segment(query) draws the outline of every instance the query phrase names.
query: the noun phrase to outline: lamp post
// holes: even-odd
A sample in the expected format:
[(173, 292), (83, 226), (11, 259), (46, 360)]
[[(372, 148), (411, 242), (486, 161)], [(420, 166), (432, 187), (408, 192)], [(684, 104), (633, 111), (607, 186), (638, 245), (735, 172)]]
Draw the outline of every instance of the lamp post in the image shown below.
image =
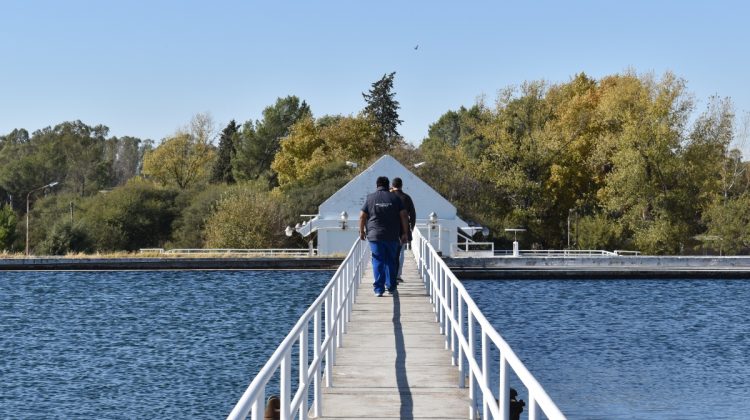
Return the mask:
[(30, 195), (35, 192), (47, 188), (51, 188), (57, 185), (59, 183), (56, 181), (32, 190), (27, 193), (26, 202), (26, 232), (25, 251), (25, 255), (29, 256), (30, 252), (29, 251), (29, 220), (30, 204), (29, 206), (30, 199)]

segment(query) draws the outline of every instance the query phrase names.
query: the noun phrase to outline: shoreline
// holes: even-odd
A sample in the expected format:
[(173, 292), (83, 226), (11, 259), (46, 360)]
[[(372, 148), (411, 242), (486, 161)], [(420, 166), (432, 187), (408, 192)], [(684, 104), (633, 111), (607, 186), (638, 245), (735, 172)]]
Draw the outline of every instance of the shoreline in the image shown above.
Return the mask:
[[(689, 278), (750, 279), (750, 257), (705, 257), (647, 256), (643, 257), (543, 257), (489, 258), (445, 258), (446, 263), (460, 280), (511, 279), (684, 279)], [(342, 261), (342, 257), (174, 257), (165, 258), (155, 257), (126, 258), (98, 257), (33, 257), (29, 258), (0, 258), (0, 271), (109, 271), (122, 270), (126, 271), (191, 270), (336, 270)]]
[(47, 257), (0, 259), (0, 271), (81, 271), (85, 270), (98, 271), (121, 270), (333, 270), (337, 269), (343, 259), (338, 257), (324, 258), (229, 258), (69, 258)]

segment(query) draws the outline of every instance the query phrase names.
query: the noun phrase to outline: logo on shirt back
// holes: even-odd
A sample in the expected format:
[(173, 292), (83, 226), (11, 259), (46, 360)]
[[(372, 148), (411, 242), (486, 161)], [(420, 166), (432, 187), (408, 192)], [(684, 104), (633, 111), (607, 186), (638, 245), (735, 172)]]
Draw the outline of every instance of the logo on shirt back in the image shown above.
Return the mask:
[(375, 207), (383, 208), (390, 207), (391, 205), (391, 203), (377, 203), (376, 202)]

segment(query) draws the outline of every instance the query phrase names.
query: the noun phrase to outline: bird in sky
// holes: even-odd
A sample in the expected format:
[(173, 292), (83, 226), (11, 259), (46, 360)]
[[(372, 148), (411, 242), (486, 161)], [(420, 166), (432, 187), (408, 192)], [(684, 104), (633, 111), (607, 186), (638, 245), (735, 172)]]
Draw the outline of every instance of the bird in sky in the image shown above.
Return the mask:
[(414, 50), (417, 50), (419, 47), (418, 43), (414, 48)]

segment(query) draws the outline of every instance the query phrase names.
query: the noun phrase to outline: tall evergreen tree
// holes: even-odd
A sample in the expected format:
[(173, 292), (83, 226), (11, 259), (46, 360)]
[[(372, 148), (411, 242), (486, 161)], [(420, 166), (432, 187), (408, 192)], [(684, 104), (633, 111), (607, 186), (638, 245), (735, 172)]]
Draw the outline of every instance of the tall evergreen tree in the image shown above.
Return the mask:
[(381, 79), (373, 83), (372, 87), (368, 93), (362, 93), (363, 97), (367, 104), (364, 110), (365, 114), (374, 119), (379, 126), (384, 143), (387, 149), (394, 147), (401, 138), (397, 130), (397, 126), (403, 122), (398, 116), (399, 103), (394, 99), (395, 95), (393, 91), (393, 80), (396, 72), (384, 75)]
[(232, 165), (235, 179), (239, 181), (265, 179), (273, 186), (276, 182), (276, 175), (271, 169), (271, 165), (280, 146), (281, 139), (287, 136), (292, 125), (302, 118), (313, 115), (307, 103), (294, 96), (288, 96), (283, 98), (277, 98), (275, 104), (264, 109), (262, 120), (253, 121), (247, 121), (238, 135), (238, 140), (236, 146), (236, 154), (232, 161)]
[(239, 127), (235, 120), (231, 120), (227, 127), (223, 130), (221, 135), (217, 153), (217, 157), (213, 167), (210, 181), (213, 183), (224, 183), (233, 184), (235, 181), (232, 171), (231, 161), (236, 152), (235, 139), (239, 130)]

